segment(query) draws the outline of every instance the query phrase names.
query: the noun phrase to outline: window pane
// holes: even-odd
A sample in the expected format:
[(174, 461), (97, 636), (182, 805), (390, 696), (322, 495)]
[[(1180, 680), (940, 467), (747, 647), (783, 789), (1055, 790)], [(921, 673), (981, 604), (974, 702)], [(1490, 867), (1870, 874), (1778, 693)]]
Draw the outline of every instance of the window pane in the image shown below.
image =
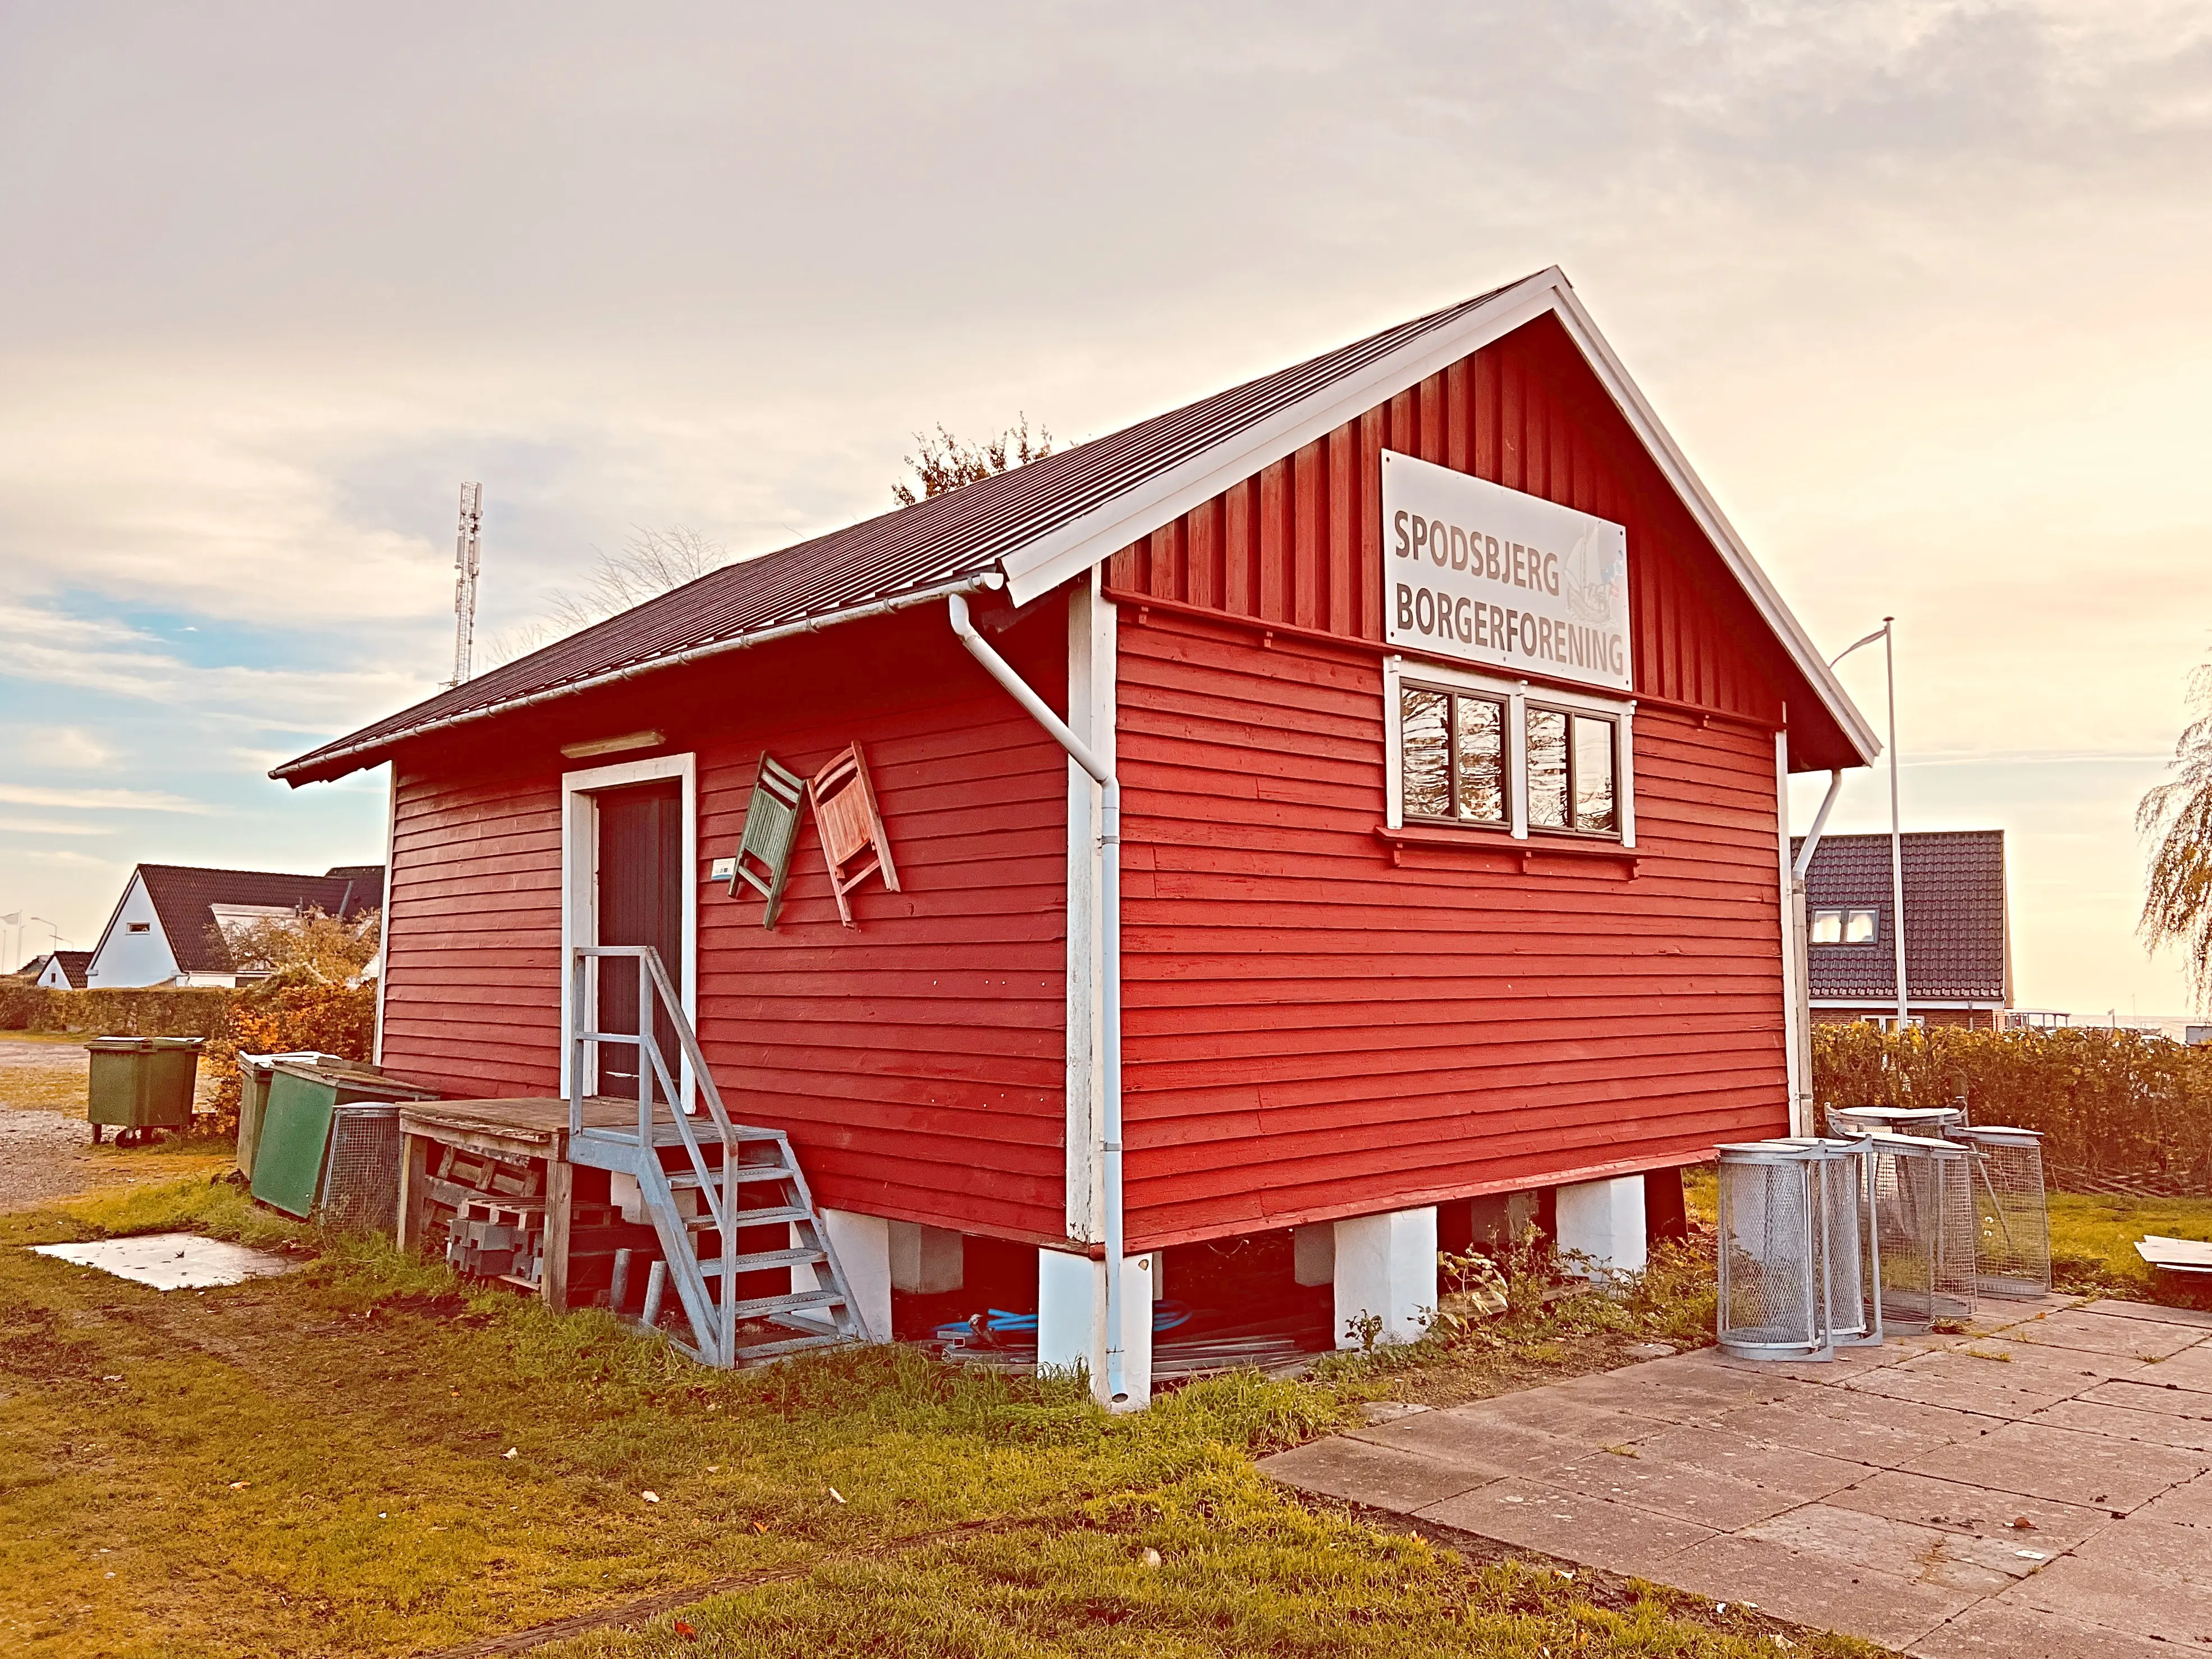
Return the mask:
[(1527, 714), (1528, 738), (1528, 821), (1532, 826), (1564, 829), (1569, 826), (1567, 790), (1567, 715), (1560, 712), (1531, 708)]
[(1458, 814), (1463, 819), (1501, 823), (1505, 818), (1504, 753), (1504, 705), (1486, 699), (1462, 697), (1457, 699), (1456, 757), (1458, 770)]
[(1816, 909), (1812, 915), (1810, 928), (1810, 942), (1815, 944), (1834, 944), (1841, 942), (1843, 934), (1843, 915), (1839, 909)]
[(1872, 909), (1853, 909), (1848, 913), (1844, 925), (1844, 943), (1863, 943), (1875, 941), (1878, 932), (1877, 912)]
[(1575, 828), (1586, 832), (1610, 832), (1617, 828), (1614, 779), (1613, 721), (1578, 714), (1572, 719), (1574, 750)]
[(1440, 693), (1403, 688), (1401, 691), (1401, 731), (1403, 811), (1407, 817), (1442, 817), (1449, 815), (1447, 697)]

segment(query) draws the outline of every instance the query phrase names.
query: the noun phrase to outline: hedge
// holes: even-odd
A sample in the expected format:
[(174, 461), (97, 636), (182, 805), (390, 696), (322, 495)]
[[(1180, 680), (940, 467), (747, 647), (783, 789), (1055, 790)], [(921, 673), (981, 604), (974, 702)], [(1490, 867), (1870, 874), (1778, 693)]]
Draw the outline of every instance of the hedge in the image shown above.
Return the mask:
[(1868, 1024), (1819, 1025), (1814, 1031), (1814, 1092), (1820, 1107), (1855, 1104), (1940, 1105), (1965, 1096), (1972, 1123), (2015, 1125), (2044, 1133), (2046, 1164), (2058, 1182), (2116, 1185), (2168, 1193), (2212, 1194), (2212, 1048), (2190, 1048), (2131, 1032), (2094, 1029), (1993, 1032), (1934, 1026), (1891, 1034)]
[(151, 988), (143, 989), (45, 990), (18, 985), (0, 988), (0, 1029), (131, 1036), (197, 1036), (207, 1038), (203, 1070), (213, 1085), (201, 1104), (223, 1121), (234, 1117), (240, 1097), (237, 1054), (312, 1049), (356, 1060), (369, 1059), (374, 1041), (375, 984), (354, 987), (312, 983), (265, 983), (241, 989)]

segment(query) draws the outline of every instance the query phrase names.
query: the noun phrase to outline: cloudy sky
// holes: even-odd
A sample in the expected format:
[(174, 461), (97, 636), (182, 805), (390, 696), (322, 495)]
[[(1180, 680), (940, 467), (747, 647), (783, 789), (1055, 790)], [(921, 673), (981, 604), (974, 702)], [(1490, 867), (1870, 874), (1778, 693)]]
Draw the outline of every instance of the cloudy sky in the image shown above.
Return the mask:
[[(2212, 8), (2204, 4), (1665, 3), (960, 8), (952, 23), (907, 7), (461, 5), (112, 5), (11, 0), (0, 14), (0, 898), (88, 946), (136, 860), (314, 868), (381, 855), (382, 775), (290, 793), (262, 776), (269, 764), (428, 691), (448, 666), (452, 520), (460, 479), (486, 483), (484, 631), (514, 630), (635, 526), (684, 524), (751, 552), (884, 508), (916, 426), (982, 431), (1025, 411), (1067, 439), (1091, 435), (1545, 265), (1559, 263), (1815, 637), (1833, 651), (1895, 612), (1907, 825), (2009, 830), (2021, 999), (2070, 1011), (2179, 1012), (2181, 975), (2134, 938), (2142, 858), (2129, 818), (2183, 721), (2186, 678), (2212, 645)], [(1836, 827), (1887, 827), (1883, 784), (1850, 782)], [(1845, 671), (1879, 719), (1881, 661), (1865, 651)]]

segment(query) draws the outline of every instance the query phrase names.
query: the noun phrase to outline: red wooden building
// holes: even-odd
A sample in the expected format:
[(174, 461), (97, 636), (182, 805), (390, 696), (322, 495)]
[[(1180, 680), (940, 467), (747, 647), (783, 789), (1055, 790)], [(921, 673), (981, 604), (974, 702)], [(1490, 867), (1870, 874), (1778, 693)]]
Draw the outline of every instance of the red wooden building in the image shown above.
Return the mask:
[[(656, 943), (733, 1117), (788, 1132), (873, 1326), (885, 1320), (889, 1290), (941, 1290), (960, 1273), (959, 1238), (1036, 1249), (1042, 1352), (1089, 1362), (1103, 1389), (1142, 1400), (1161, 1250), (1296, 1227), (1302, 1279), (1332, 1279), (1340, 1316), (1371, 1311), (1403, 1333), (1435, 1299), (1434, 1241), (1476, 1197), (1552, 1189), (1562, 1240), (1619, 1262), (1641, 1259), (1643, 1176), (1788, 1127), (1803, 994), (1788, 944), (1787, 775), (1867, 764), (1876, 741), (1554, 270), (999, 477), (712, 574), (277, 769), (295, 786), (391, 765), (391, 878), (380, 1058), (397, 1075), (471, 1097), (547, 1097), (563, 1088), (565, 993), (577, 945)], [(897, 878), (860, 883), (843, 922), (807, 815), (780, 915), (713, 872), (737, 851), (763, 752), (804, 777), (857, 740), (870, 770)], [(1088, 771), (1016, 695), (1026, 685), (1086, 756)], [(1118, 793), (1120, 841), (1102, 846), (1102, 814)]]

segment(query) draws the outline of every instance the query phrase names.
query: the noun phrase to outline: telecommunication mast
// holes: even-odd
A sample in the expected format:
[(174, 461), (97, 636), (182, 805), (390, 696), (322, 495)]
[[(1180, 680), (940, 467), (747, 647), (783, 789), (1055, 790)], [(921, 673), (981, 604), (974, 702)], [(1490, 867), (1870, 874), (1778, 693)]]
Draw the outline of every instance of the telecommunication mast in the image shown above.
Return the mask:
[(455, 600), (456, 624), (453, 685), (458, 686), (471, 678), (473, 636), (480, 556), (480, 533), (482, 510), (482, 483), (465, 483), (460, 487), (459, 528), (455, 562), (458, 574)]

